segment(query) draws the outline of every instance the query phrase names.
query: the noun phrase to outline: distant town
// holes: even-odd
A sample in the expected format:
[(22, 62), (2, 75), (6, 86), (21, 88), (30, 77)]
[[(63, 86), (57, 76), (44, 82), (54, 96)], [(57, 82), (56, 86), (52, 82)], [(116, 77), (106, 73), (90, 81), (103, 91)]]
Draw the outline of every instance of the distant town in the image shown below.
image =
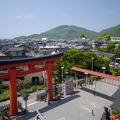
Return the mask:
[[(16, 60), (20, 59), (21, 60), (25, 58), (32, 58), (43, 57), (51, 55), (55, 55), (59, 53), (61, 53), (65, 54), (67, 51), (72, 50), (81, 51), (81, 53), (89, 53), (87, 55), (89, 61), (86, 65), (90, 66), (92, 71), (97, 71), (94, 69), (97, 69), (99, 63), (100, 63), (100, 67), (99, 70), (101, 69), (104, 74), (102, 74), (104, 77), (105, 71), (106, 68), (108, 72), (111, 70), (111, 76), (106, 76), (109, 78), (113, 77), (112, 76), (112, 75), (119, 76), (120, 76), (120, 56), (119, 52), (120, 44), (120, 37), (111, 37), (110, 40), (103, 39), (101, 40), (94, 40), (86, 39), (83, 35), (83, 37), (76, 39), (69, 40), (67, 39), (54, 39), (42, 38), (39, 40), (26, 41), (20, 40), (0, 40), (0, 61), (8, 61), (12, 59)], [(97, 88), (96, 87), (96, 82), (100, 80), (99, 79), (103, 82), (112, 84), (113, 85), (118, 86), (120, 82), (115, 82), (114, 78), (111, 80), (106, 78), (102, 79), (100, 77), (93, 75), (95, 76), (88, 76), (88, 80), (86, 81), (88, 73), (84, 72), (84, 74), (81, 78), (78, 73), (75, 82), (73, 76), (70, 78), (67, 78), (67, 74), (71, 75), (74, 73), (70, 73), (70, 71), (71, 67), (66, 69), (66, 65), (62, 66), (61, 62), (60, 65), (59, 63), (60, 69), (55, 74), (54, 70), (48, 71), (53, 73), (52, 81), (53, 87), (53, 92), (56, 100), (60, 99), (61, 91), (65, 94), (63, 95), (66, 95), (73, 92), (73, 87), (78, 87), (78, 85), (82, 88), (83, 85), (89, 85), (93, 84), (93, 87)], [(46, 78), (46, 74), (50, 75), (47, 73), (49, 72), (42, 71), (41, 73), (41, 69), (49, 68), (46, 66), (48, 65), (43, 62), (41, 62), (36, 64), (32, 64), (32, 60), (28, 65), (23, 66), (23, 64), (19, 65), (14, 69), (20, 74), (25, 73), (26, 75), (22, 76), (16, 77), (17, 81), (17, 87), (16, 94), (20, 87), (21, 85), (24, 89), (25, 85), (23, 87), (22, 85), (22, 81), (26, 82), (26, 83), (23, 84), (30, 84), (30, 87), (34, 87), (31, 92), (35, 92), (37, 90), (34, 85), (34, 84), (41, 85), (45, 85), (46, 87), (46, 80), (50, 81)], [(0, 80), (0, 84), (4, 86), (9, 86), (9, 78), (8, 78), (9, 69), (5, 68), (7, 69), (2, 69), (0, 70), (0, 74), (3, 78), (7, 77), (6, 78), (8, 79), (3, 80), (3, 79)], [(46, 92), (44, 92), (39, 95), (37, 95), (37, 99), (41, 101), (43, 100), (42, 97), (38, 97), (41, 95), (46, 99)], [(92, 57), (96, 55), (96, 60), (99, 59), (98, 61), (101, 59), (105, 59), (105, 60), (98, 63), (94, 64), (95, 62), (94, 57)], [(40, 71), (35, 73), (30, 71), (33, 69), (37, 71), (37, 67)], [(59, 84), (54, 81), (59, 79), (62, 82)], [(77, 61), (77, 57), (72, 59), (78, 63), (80, 59)], [(67, 66), (75, 64), (73, 64), (69, 62)], [(97, 94), (94, 88), (94, 96)], [(19, 107), (23, 110), (25, 110), (21, 107), (21, 103), (19, 103), (20, 105)], [(11, 94), (12, 99), (14, 100), (14, 96)], [(25, 111), (26, 112), (27, 110), (27, 106), (26, 104)], [(48, 105), (51, 104), (48, 99)], [(38, 115), (42, 116), (39, 112), (38, 110)], [(112, 69), (107, 69), (107, 67), (112, 68)], [(117, 109), (115, 108), (117, 107), (113, 106), (111, 107)], [(7, 93), (8, 98), (6, 99), (10, 99)], [(108, 58), (110, 62), (108, 64)], [(26, 80), (30, 81), (27, 83), (26, 81)], [(63, 92), (63, 88), (65, 89), (64, 92)], [(72, 56), (67, 56), (68, 58)], [(26, 73), (30, 73), (32, 74), (26, 74)], [(9, 87), (6, 89), (9, 90)], [(109, 110), (106, 107), (107, 111)], [(75, 53), (72, 54), (74, 56)], [(83, 62), (84, 64), (84, 60), (83, 58)], [(63, 85), (65, 86), (67, 87), (63, 87)], [(11, 93), (15, 91), (13, 89), (13, 91)], [(15, 111), (10, 110), (13, 112)], [(77, 56), (80, 57), (82, 56)], [(35, 65), (34, 67), (32, 66)]]

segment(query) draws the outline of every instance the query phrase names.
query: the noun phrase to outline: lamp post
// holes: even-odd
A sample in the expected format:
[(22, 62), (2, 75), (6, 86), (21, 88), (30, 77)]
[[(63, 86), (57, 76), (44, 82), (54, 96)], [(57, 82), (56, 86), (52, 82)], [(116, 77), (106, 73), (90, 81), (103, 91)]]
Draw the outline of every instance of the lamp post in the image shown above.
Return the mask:
[[(42, 53), (45, 57), (46, 54), (45, 49), (44, 49), (46, 45), (45, 46), (47, 38), (42, 38), (42, 45), (43, 43)], [(46, 85), (46, 71), (43, 71), (43, 73), (44, 85)], [(45, 65), (45, 61), (43, 64), (43, 68)]]
[(64, 67), (61, 67), (62, 71), (62, 81), (63, 79), (63, 71)]
[(87, 85), (87, 77), (88, 73), (84, 72), (86, 73), (84, 73), (86, 77), (85, 85)]
[(23, 92), (21, 96), (22, 96), (24, 101), (25, 101), (25, 112), (28, 113), (28, 108), (27, 104), (28, 96), (30, 96), (27, 92)]
[[(94, 58), (90, 58), (92, 59), (92, 68), (91, 68), (93, 72), (93, 62)], [(91, 75), (91, 80), (92, 78), (92, 73)]]
[(106, 67), (102, 67), (103, 72), (105, 75), (105, 71)]
[(94, 58), (92, 58), (92, 72), (93, 70), (93, 62)]
[[(102, 67), (103, 72), (105, 75), (105, 71), (106, 67)], [(102, 76), (102, 79), (105, 83), (105, 80)]]
[[(94, 80), (93, 83), (94, 93), (94, 97), (96, 93), (96, 80)], [(92, 58), (92, 72), (94, 70), (93, 66), (93, 62), (94, 58)], [(92, 79), (92, 74), (91, 77)]]

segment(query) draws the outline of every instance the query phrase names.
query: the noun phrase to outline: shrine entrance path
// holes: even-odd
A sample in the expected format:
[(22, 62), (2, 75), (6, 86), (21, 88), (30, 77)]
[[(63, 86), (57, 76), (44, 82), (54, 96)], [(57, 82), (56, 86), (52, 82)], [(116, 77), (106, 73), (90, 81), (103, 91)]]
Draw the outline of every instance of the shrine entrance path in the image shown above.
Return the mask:
[[(43, 116), (46, 117), (46, 120), (56, 120), (63, 117), (67, 120), (100, 120), (101, 116), (102, 118), (102, 114), (104, 111), (104, 107), (108, 107), (112, 104), (111, 97), (110, 97), (118, 88), (118, 86), (116, 86), (102, 82), (98, 81), (96, 84), (96, 96), (94, 96), (93, 91), (93, 85), (90, 85), (84, 86), (81, 88), (74, 89), (74, 90), (73, 94), (64, 96), (61, 100), (55, 103), (48, 106), (45, 102), (36, 102), (36, 103), (32, 105), (30, 102), (31, 100), (33, 103), (32, 97), (28, 100), (28, 104), (30, 104), (28, 107), (28, 109), (29, 113), (25, 115), (17, 117), (16, 120), (35, 120), (35, 115), (37, 114), (36, 109), (38, 109), (40, 113), (43, 113)], [(95, 116), (92, 116), (92, 108), (95, 112)], [(24, 101), (23, 102), (24, 104)]]

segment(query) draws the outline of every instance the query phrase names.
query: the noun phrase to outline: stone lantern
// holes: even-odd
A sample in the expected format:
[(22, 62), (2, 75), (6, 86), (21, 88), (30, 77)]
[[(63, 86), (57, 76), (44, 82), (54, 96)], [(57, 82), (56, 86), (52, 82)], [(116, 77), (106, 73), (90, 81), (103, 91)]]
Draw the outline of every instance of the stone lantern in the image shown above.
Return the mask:
[(23, 92), (21, 96), (22, 96), (24, 101), (25, 101), (25, 110), (27, 114), (28, 111), (27, 104), (28, 96), (30, 96), (27, 92)]

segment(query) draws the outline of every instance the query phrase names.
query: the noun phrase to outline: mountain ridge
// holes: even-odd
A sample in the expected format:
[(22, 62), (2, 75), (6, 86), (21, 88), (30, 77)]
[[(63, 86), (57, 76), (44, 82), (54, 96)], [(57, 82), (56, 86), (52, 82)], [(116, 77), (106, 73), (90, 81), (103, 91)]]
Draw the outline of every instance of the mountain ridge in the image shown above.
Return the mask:
[(96, 31), (89, 30), (85, 28), (80, 27), (72, 25), (61, 25), (51, 29), (39, 34), (34, 34), (27, 36), (22, 36), (14, 38), (15, 39), (23, 39), (27, 40), (34, 39), (40, 39), (46, 37), (44, 38), (53, 39), (73, 39), (80, 38), (82, 34), (83, 36), (84, 34), (85, 38), (94, 39), (95, 37), (109, 35), (113, 37), (114, 36), (120, 37), (120, 23), (119, 25), (108, 28), (103, 30), (99, 32), (94, 32)]

